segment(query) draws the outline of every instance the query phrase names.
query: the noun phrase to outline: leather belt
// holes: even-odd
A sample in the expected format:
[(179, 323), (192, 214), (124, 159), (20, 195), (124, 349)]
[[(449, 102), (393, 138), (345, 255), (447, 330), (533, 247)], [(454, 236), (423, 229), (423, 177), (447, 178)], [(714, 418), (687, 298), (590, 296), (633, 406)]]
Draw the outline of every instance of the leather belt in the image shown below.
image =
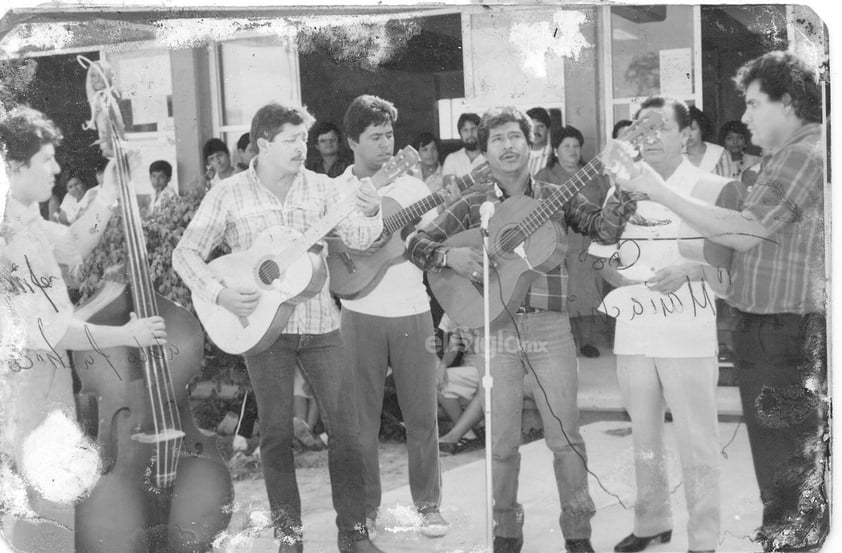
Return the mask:
[(515, 314), (523, 314), (538, 313), (548, 311), (547, 309), (537, 308), (525, 305), (518, 308)]

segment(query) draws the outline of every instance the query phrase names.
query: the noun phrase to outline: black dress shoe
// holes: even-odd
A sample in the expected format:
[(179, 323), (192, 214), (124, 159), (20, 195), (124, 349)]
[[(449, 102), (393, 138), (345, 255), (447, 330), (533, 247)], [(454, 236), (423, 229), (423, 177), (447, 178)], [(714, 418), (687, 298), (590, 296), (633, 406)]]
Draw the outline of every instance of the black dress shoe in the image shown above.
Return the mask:
[(589, 539), (571, 539), (565, 541), (566, 549), (568, 553), (595, 553), (595, 552)]
[(278, 553), (303, 553), (303, 542), (299, 540), (286, 540), (282, 539), (279, 548)]
[(514, 538), (494, 536), (493, 553), (520, 553), (523, 545), (523, 538)]
[(340, 549), (340, 553), (385, 553), (367, 538), (361, 540), (353, 541), (349, 543), (346, 542)]
[(600, 357), (600, 351), (594, 346), (590, 344), (585, 344), (580, 350), (581, 354), (588, 358), (596, 358)]
[(655, 541), (659, 543), (666, 543), (670, 542), (672, 533), (671, 529), (666, 531), (649, 537), (639, 537), (634, 535), (633, 533), (625, 538), (614, 547), (614, 551), (620, 553), (634, 553), (642, 551), (648, 546), (650, 542)]

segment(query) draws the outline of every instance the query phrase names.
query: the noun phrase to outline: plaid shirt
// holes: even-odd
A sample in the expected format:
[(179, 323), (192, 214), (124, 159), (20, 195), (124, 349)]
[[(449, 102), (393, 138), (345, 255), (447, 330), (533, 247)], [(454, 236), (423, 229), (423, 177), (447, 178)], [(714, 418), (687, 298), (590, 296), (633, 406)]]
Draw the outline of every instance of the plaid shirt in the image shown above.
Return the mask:
[[(473, 193), (462, 198), (447, 209), (429, 225), (410, 239), (407, 250), (408, 258), (424, 270), (438, 271), (442, 269), (443, 255), (447, 248), (441, 243), (456, 233), (479, 226), (481, 222), (480, 207), (485, 201), (492, 201), (498, 204), (506, 198), (495, 194), (497, 187), (493, 187), (486, 193)], [(602, 243), (616, 243), (627, 220), (635, 210), (636, 204), (626, 197), (611, 196), (604, 208), (592, 203), (581, 194), (576, 194), (561, 211), (554, 214), (551, 219), (580, 233), (589, 236)], [(535, 308), (557, 311), (567, 311), (567, 273), (564, 263), (536, 279), (528, 291), (523, 305)], [(560, 187), (556, 185), (531, 179), (527, 188), (527, 195), (539, 200), (547, 198)]]
[(749, 210), (770, 233), (768, 240), (761, 240), (758, 245), (744, 252), (736, 252), (732, 266), (732, 293), (727, 301), (742, 311), (761, 314), (784, 313), (802, 314), (825, 311), (824, 233), (823, 229), (824, 157), (821, 126), (817, 123), (807, 123), (795, 132), (783, 146), (763, 157), (757, 180), (744, 204), (744, 209)]
[[(211, 189), (203, 200), (173, 253), (173, 267), (195, 295), (214, 303), (223, 287), (212, 275), (203, 262), (217, 246), (224, 242), (235, 252), (248, 249), (261, 231), (273, 226), (282, 226), (303, 232), (346, 196), (353, 192), (353, 188), (344, 186), (323, 175), (303, 169), (296, 177), (283, 202), (259, 181), (253, 163), (248, 170), (234, 175)], [(323, 288), (312, 298), (297, 305), (283, 332), (291, 334), (323, 334), (339, 328), (339, 314), (326, 282)], [(347, 246), (365, 250), (382, 232), (382, 215), (368, 218), (356, 210), (335, 228)], [(322, 256), (327, 256), (327, 248), (323, 247)]]

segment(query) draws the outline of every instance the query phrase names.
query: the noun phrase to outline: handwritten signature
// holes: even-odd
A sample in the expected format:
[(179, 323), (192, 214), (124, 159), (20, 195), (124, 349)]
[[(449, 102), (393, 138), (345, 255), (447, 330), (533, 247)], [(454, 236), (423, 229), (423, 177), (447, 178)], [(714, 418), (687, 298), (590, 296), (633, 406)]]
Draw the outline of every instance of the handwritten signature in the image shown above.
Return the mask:
[(686, 309), (692, 308), (692, 317), (698, 317), (703, 312), (710, 311), (715, 318), (717, 313), (716, 304), (707, 287), (705, 280), (694, 283), (688, 277), (686, 281), (691, 305), (685, 305), (685, 301), (675, 292), (660, 295), (657, 299), (651, 296), (638, 298), (634, 296), (628, 297), (629, 304), (625, 310), (616, 304), (608, 306), (603, 297), (599, 308), (592, 308), (594, 314), (603, 317), (611, 317), (615, 319), (632, 321), (638, 317), (649, 317), (654, 316), (659, 318), (668, 319), (671, 315), (684, 313)]
[[(53, 368), (71, 368), (69, 361), (65, 357), (50, 341), (45, 334), (43, 320), (39, 317), (36, 322), (43, 341), (47, 348), (46, 350), (28, 350), (9, 355), (9, 370), (14, 373), (32, 369), (36, 363), (50, 363)], [(172, 361), (181, 352), (175, 344), (158, 345), (149, 347), (142, 347), (136, 338), (137, 349), (132, 348), (126, 357), (130, 363), (145, 363), (149, 361)], [(112, 356), (99, 345), (91, 332), (89, 325), (85, 325), (84, 330), (86, 338), (91, 347), (91, 351), (84, 357), (82, 368), (87, 370), (96, 365), (98, 361), (104, 361), (119, 380), (123, 380), (112, 360)]]
[(1, 276), (4, 283), (4, 291), (10, 294), (15, 295), (41, 292), (53, 308), (56, 313), (60, 311), (46, 290), (53, 288), (53, 282), (61, 278), (55, 275), (38, 275), (33, 268), (28, 256), (24, 254), (24, 260), (28, 270), (28, 275), (22, 277), (15, 274), (20, 267), (14, 263), (10, 264), (8, 273)]

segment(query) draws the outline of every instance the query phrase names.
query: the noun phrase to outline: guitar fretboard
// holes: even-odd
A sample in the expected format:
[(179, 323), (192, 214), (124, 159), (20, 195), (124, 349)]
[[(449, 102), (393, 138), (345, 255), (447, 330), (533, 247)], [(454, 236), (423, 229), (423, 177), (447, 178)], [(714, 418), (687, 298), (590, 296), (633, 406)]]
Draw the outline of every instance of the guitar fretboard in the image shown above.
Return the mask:
[[(300, 237), (287, 245), (277, 258), (281, 261), (279, 269), (282, 272), (294, 261), (306, 253), (314, 245), (354, 211), (355, 207), (353, 197), (363, 184), (358, 184), (351, 193), (345, 196), (331, 208), (327, 211), (325, 215), (308, 228)], [(377, 189), (381, 188), (408, 170), (418, 162), (418, 154), (410, 145), (403, 149), (371, 177), (372, 185)]]
[[(601, 156), (597, 155), (589, 163), (584, 166), (572, 177), (548, 197), (542, 200), (537, 207), (526, 216), (517, 226), (518, 233), (508, 233), (513, 238), (518, 236), (520, 240), (524, 240), (548, 221), (550, 217), (561, 210), (567, 202), (596, 177), (602, 173), (603, 167)], [(519, 244), (507, 243), (515, 240), (504, 238), (503, 243), (496, 244), (491, 254), (498, 254), (502, 251), (510, 251)]]
[[(419, 219), (427, 212), (445, 202), (445, 198), (441, 193), (437, 192), (424, 198), (384, 219), (384, 232), (392, 234), (402, 229), (411, 223)], [(456, 184), (462, 193), (477, 184), (472, 172), (462, 177), (456, 179)]]

